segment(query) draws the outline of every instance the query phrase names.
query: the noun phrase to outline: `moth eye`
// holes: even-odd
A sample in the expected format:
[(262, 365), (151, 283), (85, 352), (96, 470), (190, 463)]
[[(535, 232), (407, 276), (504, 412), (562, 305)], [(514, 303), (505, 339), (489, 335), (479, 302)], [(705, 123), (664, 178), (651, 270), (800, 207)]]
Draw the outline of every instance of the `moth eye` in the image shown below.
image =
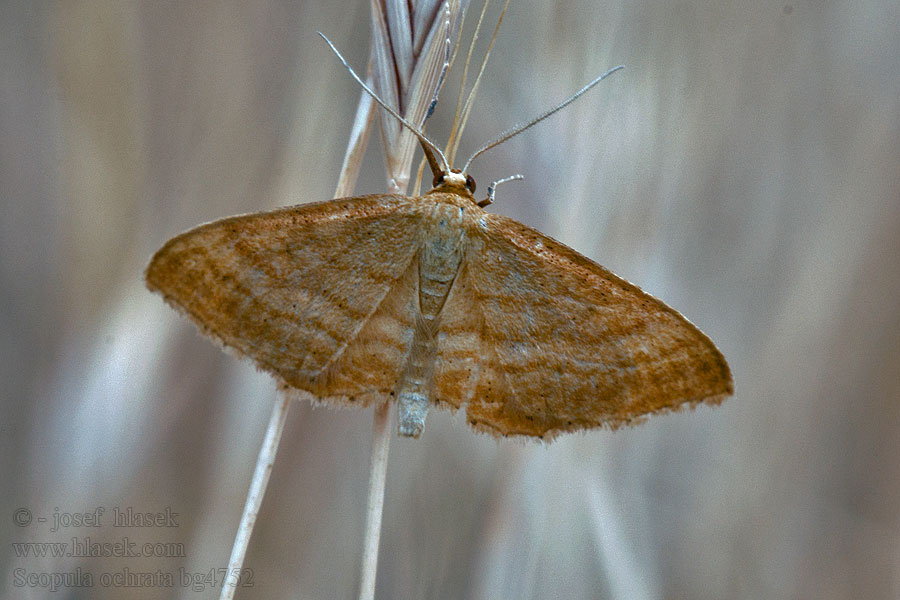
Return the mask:
[(432, 186), (433, 188), (438, 186), (438, 185), (444, 181), (445, 177), (445, 173), (441, 172), (437, 174), (436, 174), (433, 179)]
[(467, 174), (466, 179), (466, 188), (472, 193), (474, 193), (476, 188), (476, 183), (473, 177), (472, 176)]

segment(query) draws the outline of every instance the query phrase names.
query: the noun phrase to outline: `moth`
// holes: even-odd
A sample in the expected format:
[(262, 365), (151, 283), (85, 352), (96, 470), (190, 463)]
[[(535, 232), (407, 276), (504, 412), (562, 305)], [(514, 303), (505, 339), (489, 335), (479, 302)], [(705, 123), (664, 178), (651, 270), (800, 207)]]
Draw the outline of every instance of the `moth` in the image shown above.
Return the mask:
[[(274, 376), (280, 387), (298, 397), (330, 405), (363, 406), (392, 401), (399, 405), (399, 435), (419, 437), (431, 406), (463, 410), (472, 428), (499, 436), (531, 436), (548, 440), (561, 433), (600, 427), (614, 428), (638, 422), (647, 416), (701, 403), (716, 404), (733, 392), (732, 375), (722, 354), (707, 336), (672, 308), (565, 245), (515, 220), (484, 210), (489, 200), (476, 201), (474, 180), (462, 170), (451, 169), (438, 148), (375, 95), (377, 101), (421, 138), (434, 174), (433, 188), (422, 196), (387, 194), (352, 197), (227, 218), (197, 227), (168, 241), (153, 257), (146, 271), (146, 285), (195, 322), (202, 332)], [(512, 134), (528, 128), (582, 94), (608, 73), (559, 106)]]

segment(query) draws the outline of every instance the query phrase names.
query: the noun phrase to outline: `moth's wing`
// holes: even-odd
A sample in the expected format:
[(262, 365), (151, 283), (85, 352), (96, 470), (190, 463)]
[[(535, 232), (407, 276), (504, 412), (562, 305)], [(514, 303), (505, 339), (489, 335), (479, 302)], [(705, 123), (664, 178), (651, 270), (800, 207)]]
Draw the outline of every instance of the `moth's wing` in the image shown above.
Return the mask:
[(258, 367), (273, 374), (285, 387), (306, 391), (325, 400), (371, 401), (393, 392), (412, 334), (415, 287), (413, 259), (417, 252), (420, 214), (414, 198), (386, 195), (343, 199), (224, 219), (198, 227), (170, 240), (154, 256), (146, 272), (147, 287), (162, 294), (168, 302), (188, 314), (204, 332), (240, 354), (250, 357)]
[[(730, 370), (721, 353), (703, 333), (673, 309), (571, 249), (533, 229), (499, 215), (487, 214), (469, 224), (470, 247), (466, 256), (465, 275), (468, 279), (471, 310), (480, 312), (480, 367), (476, 375), (464, 381), (470, 391), (466, 417), (471, 426), (503, 435), (552, 436), (560, 432), (603, 426), (614, 428), (638, 420), (647, 413), (663, 412), (702, 402), (717, 403), (734, 391)], [(469, 316), (469, 334), (477, 317)], [(453, 370), (445, 367), (440, 372), (450, 374)]]

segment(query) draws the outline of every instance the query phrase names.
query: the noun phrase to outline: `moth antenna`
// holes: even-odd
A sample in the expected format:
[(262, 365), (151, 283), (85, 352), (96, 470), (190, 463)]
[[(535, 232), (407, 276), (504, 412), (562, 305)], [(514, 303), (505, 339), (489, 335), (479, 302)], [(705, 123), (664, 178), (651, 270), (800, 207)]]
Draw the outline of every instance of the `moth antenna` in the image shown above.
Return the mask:
[(487, 189), (488, 197), (477, 204), (483, 208), (493, 203), (495, 198), (496, 188), (501, 184), (513, 181), (523, 180), (524, 176), (520, 174), (517, 174), (494, 181)]
[(591, 89), (601, 81), (615, 72), (624, 69), (624, 65), (619, 65), (609, 70), (598, 77), (561, 103), (526, 123), (517, 125), (503, 133), (500, 137), (476, 151), (468, 160), (462, 170), (463, 172), (467, 172), (470, 165), (474, 159), (489, 150), (526, 130), (556, 113), (564, 108), (576, 100)]
[(437, 154), (440, 158), (443, 172), (450, 172), (449, 164), (445, 156), (438, 146), (432, 142), (414, 125), (383, 101), (356, 73), (328, 38), (323, 33), (319, 32), (318, 33), (328, 45), (357, 82), (375, 101), (415, 135), (423, 146), (427, 146)]

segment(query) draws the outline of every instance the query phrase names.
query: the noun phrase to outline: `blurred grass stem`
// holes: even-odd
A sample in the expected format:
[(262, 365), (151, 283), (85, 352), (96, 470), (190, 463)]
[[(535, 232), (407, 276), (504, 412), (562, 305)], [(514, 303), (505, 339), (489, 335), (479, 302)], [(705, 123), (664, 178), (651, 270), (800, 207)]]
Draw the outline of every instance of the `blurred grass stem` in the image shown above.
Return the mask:
[(374, 596), (385, 489), (386, 474), (391, 433), (391, 403), (385, 402), (376, 406), (374, 410), (373, 433), (371, 450), (369, 486), (366, 515), (366, 527), (364, 539), (359, 600), (372, 600)]
[(243, 563), (252, 533), (272, 470), (288, 412), (289, 397), (279, 389), (273, 410), (259, 454), (238, 530), (234, 542), (225, 578), (223, 582), (220, 600), (229, 600), (233, 597), (239, 582)]

